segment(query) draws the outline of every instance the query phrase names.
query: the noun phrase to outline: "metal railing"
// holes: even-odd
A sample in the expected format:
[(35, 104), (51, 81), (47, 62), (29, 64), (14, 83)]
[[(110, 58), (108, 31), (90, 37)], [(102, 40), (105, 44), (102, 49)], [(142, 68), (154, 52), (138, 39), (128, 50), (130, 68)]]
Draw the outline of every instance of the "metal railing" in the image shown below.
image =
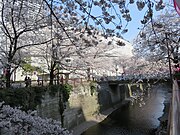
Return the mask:
[[(60, 81), (60, 80), (55, 79), (53, 82), (53, 84), (58, 84), (59, 81), (59, 84), (68, 82), (68, 84), (70, 84), (74, 87), (78, 86), (78, 85), (87, 83), (89, 81), (85, 78), (69, 78), (68, 80), (64, 79)], [(39, 82), (36, 80), (31, 80), (30, 82), (30, 86), (45, 86), (49, 85), (50, 80), (40, 80)], [(25, 81), (12, 81), (11, 83), (11, 87), (16, 88), (25, 87)], [(3, 83), (0, 83), (0, 88), (5, 88), (5, 82), (1, 82)]]
[(169, 116), (168, 129), (168, 135), (180, 135), (180, 92), (179, 88), (178, 83), (175, 79), (173, 82), (173, 86), (172, 97), (171, 104), (169, 112)]

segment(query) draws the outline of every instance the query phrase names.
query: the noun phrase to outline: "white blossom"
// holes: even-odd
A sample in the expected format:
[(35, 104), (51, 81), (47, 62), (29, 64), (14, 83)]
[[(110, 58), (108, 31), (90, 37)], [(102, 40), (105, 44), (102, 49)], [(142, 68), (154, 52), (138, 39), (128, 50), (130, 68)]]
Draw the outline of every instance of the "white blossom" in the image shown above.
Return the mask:
[(136, 4), (139, 11), (140, 11), (144, 8), (145, 4), (143, 1), (137, 1)]
[(165, 5), (162, 1), (159, 1), (155, 6), (156, 11), (158, 11), (164, 9)]
[(6, 134), (10, 134), (12, 135), (16, 134), (21, 135), (40, 135), (45, 134), (64, 135), (71, 135), (71, 133), (66, 129), (61, 127), (61, 123), (55, 120), (51, 119), (43, 119), (40, 117), (36, 115), (36, 111), (31, 112), (27, 113), (23, 111), (22, 111), (18, 108), (13, 108), (8, 105), (3, 105), (3, 103), (0, 103), (0, 131)]

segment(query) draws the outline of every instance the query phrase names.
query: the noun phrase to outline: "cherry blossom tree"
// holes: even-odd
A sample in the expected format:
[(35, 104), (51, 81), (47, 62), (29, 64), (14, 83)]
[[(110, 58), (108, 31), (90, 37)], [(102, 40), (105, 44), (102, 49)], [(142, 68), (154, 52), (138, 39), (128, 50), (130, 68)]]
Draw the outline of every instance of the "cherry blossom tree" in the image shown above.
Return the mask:
[(31, 135), (41, 135), (46, 134), (65, 135), (71, 135), (71, 133), (66, 129), (61, 127), (61, 123), (55, 120), (51, 119), (43, 119), (40, 117), (36, 115), (36, 111), (30, 111), (27, 113), (23, 111), (22, 111), (18, 108), (13, 108), (8, 105), (4, 105), (4, 104), (2, 101), (0, 104), (0, 132), (1, 134), (22, 135), (30, 134)]
[[(145, 12), (144, 18), (141, 21), (142, 24), (145, 24), (151, 21), (155, 10), (157, 11), (162, 10), (165, 6), (165, 2), (164, 4), (162, 0), (157, 1), (149, 0), (118, 0), (70, 0), (72, 1), (64, 0), (43, 0), (53, 13), (53, 16), (55, 16), (57, 20), (59, 16), (61, 16), (61, 20), (65, 20), (66, 18), (70, 18), (71, 21), (77, 22), (82, 25), (86, 27), (86, 26), (93, 25), (94, 27), (98, 27), (104, 32), (105, 36), (112, 35), (120, 36), (122, 32), (123, 33), (129, 32), (126, 26), (133, 18), (131, 17), (130, 8), (129, 10), (130, 5), (136, 6), (139, 11)], [(60, 20), (58, 24), (62, 26), (62, 22)], [(56, 9), (52, 6), (50, 5), (56, 5)], [(55, 9), (58, 12), (54, 12)]]
[[(144, 0), (136, 0), (138, 1), (131, 0), (127, 1), (123, 0), (120, 1), (116, 0), (109, 1), (103, 0), (88, 0), (90, 1), (82, 0), (74, 0), (70, 1), (66, 0), (48, 0), (28, 1), (32, 5), (27, 7), (26, 1), (17, 1), (11, 0), (7, 2), (3, 0), (2, 3), (2, 19), (1, 23), (3, 27), (3, 32), (10, 46), (8, 53), (3, 53), (6, 54), (6, 65), (7, 87), (9, 87), (10, 77), (13, 71), (21, 60), (14, 60), (16, 55), (16, 58), (20, 58), (20, 52), (22, 52), (22, 48), (29, 46), (42, 44), (48, 43), (51, 39), (60, 38), (63, 36), (60, 34), (48, 36), (45, 41), (44, 37), (45, 37), (44, 31), (39, 30), (43, 28), (48, 25), (44, 20), (47, 16), (49, 17), (48, 21), (49, 23), (48, 27), (53, 31), (58, 30), (69, 39), (70, 44), (76, 47), (77, 45), (76, 41), (82, 38), (71, 37), (73, 36), (67, 31), (66, 27), (71, 27), (75, 30), (72, 31), (80, 31), (82, 36), (85, 32), (93, 36), (92, 30), (98, 29), (105, 37), (112, 36), (117, 35), (115, 36), (121, 37), (121, 33), (125, 33), (129, 30), (126, 27), (128, 23), (132, 20), (131, 14), (129, 9), (129, 5), (133, 5), (137, 6), (138, 10), (146, 9), (144, 19), (140, 21), (144, 25), (152, 21), (153, 15), (154, 10), (158, 11), (164, 8), (165, 5), (162, 0), (158, 1)], [(57, 64), (53, 57), (54, 57), (54, 51), (57, 45), (54, 45), (52, 40), (51, 42), (53, 53), (51, 54), (52, 58), (51, 63), (48, 69), (50, 70), (50, 78), (54, 78), (53, 73)], [(27, 35), (34, 38), (27, 43)], [(32, 10), (33, 5), (38, 5), (40, 6), (35, 6)], [(21, 48), (16, 46), (21, 44)], [(20, 44), (19, 40), (23, 41)], [(50, 79), (52, 83), (53, 79)], [(23, 10), (26, 8), (27, 10)], [(31, 18), (31, 14), (33, 17)]]
[[(80, 24), (83, 28), (81, 31), (82, 35), (86, 32), (92, 35), (95, 33), (91, 33), (92, 29), (97, 29), (101, 32), (103, 36), (107, 38), (109, 36), (114, 36), (123, 37), (120, 35), (129, 31), (126, 27), (131, 20), (133, 19), (130, 12), (129, 7), (131, 5), (137, 6), (138, 10), (145, 12), (144, 18), (141, 21), (142, 24), (145, 25), (153, 20), (153, 13), (155, 10), (158, 11), (164, 9), (165, 5), (162, 0), (157, 1), (145, 0), (131, 0), (127, 1), (123, 0), (122, 1), (114, 0), (111, 1), (107, 0), (91, 0), (87, 1), (81, 0), (74, 0), (70, 1), (66, 0), (53, 0), (47, 1), (49, 0), (43, 0), (48, 9), (51, 11), (51, 14), (54, 18), (55, 19), (58, 26), (61, 30), (69, 39), (69, 40), (73, 46), (77, 46), (76, 45), (73, 40), (71, 40), (70, 36), (63, 22), (67, 23), (71, 23), (69, 26), (73, 27), (74, 31), (75, 31), (79, 30), (79, 26)], [(51, 64), (53, 68), (51, 68), (51, 73), (55, 72), (54, 71), (56, 66), (56, 62), (55, 62)], [(79, 40), (79, 37), (75, 39)]]
[(135, 48), (134, 52), (136, 53), (137, 57), (144, 58), (149, 61), (153, 61), (157, 62), (159, 61), (170, 64), (169, 65), (169, 70), (171, 75), (171, 61), (172, 59), (174, 63), (178, 63), (179, 57), (178, 59), (179, 51), (179, 47), (180, 37), (179, 39), (180, 32), (179, 34), (180, 27), (179, 22), (180, 20), (178, 16), (177, 17), (177, 13), (172, 11), (170, 12), (167, 11), (164, 15), (161, 15), (156, 18), (151, 24), (148, 24), (142, 29), (134, 43), (134, 48)]
[[(45, 59), (50, 73), (50, 85), (52, 85), (54, 79), (58, 73), (58, 70), (66, 70), (70, 73), (75, 73), (76, 70), (80, 68), (83, 64), (78, 62), (79, 61), (85, 57), (87, 57), (84, 51), (91, 47), (95, 46), (99, 43), (95, 40), (97, 40), (98, 30), (91, 30), (87, 32), (87, 31), (82, 32), (83, 27), (79, 26), (79, 29), (71, 27), (68, 25), (64, 25), (65, 30), (66, 28), (66, 33), (63, 33), (63, 30), (54, 22), (53, 27), (55, 27), (52, 31), (52, 42), (46, 45), (48, 46), (44, 47), (39, 47), (40, 50), (44, 50), (43, 54), (44, 54), (43, 58)], [(71, 59), (71, 62), (67, 61), (69, 60)], [(94, 34), (90, 34), (90, 32), (92, 33)]]
[(2, 37), (1, 44), (2, 44), (0, 48), (1, 52), (0, 56), (3, 63), (5, 69), (6, 79), (6, 87), (10, 87), (10, 81), (11, 75), (16, 68), (18, 68), (23, 60), (25, 54), (28, 58), (27, 54), (31, 54), (30, 53), (29, 47), (34, 46), (36, 46), (47, 43), (51, 40), (50, 38), (46, 40), (44, 38), (44, 33), (43, 29), (47, 26), (46, 20), (48, 15), (45, 14), (43, 8), (43, 4), (40, 0), (32, 4), (30, 1), (26, 1), (22, 0), (23, 1), (7, 0), (9, 1), (2, 0), (1, 5), (1, 19), (0, 23), (1, 27), (1, 34), (3, 38)]
[(148, 60), (153, 60), (151, 61), (157, 60), (161, 60), (168, 57), (167, 56), (168, 51), (172, 54), (172, 58), (179, 53), (179, 34), (180, 27), (179, 22), (180, 20), (176, 13), (172, 11), (170, 12), (166, 12), (166, 14), (158, 16), (153, 22), (152, 24), (149, 24), (145, 27), (141, 31), (137, 37), (134, 42), (135, 53), (140, 57), (143, 57), (147, 59)]
[(126, 62), (127, 63), (127, 67), (126, 69), (127, 73), (131, 74), (131, 75), (135, 74), (133, 75), (137, 75), (141, 74), (144, 75), (159, 74), (164, 74), (166, 72), (168, 75), (168, 67), (167, 62), (166, 64), (163, 60), (155, 61), (148, 61), (142, 58), (139, 58), (135, 56), (131, 58), (128, 63)]

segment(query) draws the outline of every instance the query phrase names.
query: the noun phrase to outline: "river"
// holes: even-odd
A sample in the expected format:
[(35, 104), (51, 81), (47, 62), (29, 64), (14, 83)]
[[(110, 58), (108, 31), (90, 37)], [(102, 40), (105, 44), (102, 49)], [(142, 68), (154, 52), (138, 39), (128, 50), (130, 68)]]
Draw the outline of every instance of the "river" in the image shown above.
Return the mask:
[(141, 94), (137, 101), (136, 99), (133, 103), (127, 104), (118, 109), (108, 116), (105, 120), (98, 124), (92, 127), (91, 127), (83, 133), (80, 135), (154, 135), (155, 130), (160, 124), (159, 118), (163, 115), (164, 104), (163, 104), (165, 100), (167, 97), (169, 88), (164, 84), (158, 84), (160, 85), (155, 85), (150, 89), (148, 89)]

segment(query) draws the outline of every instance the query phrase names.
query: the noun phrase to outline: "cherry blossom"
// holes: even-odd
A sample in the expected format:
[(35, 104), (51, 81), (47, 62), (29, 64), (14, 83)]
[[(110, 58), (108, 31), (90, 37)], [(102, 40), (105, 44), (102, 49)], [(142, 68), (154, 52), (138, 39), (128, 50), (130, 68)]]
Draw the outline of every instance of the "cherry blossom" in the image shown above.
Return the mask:
[(43, 119), (40, 117), (36, 115), (36, 111), (31, 111), (27, 113), (23, 111), (20, 110), (20, 108), (13, 108), (8, 105), (4, 105), (4, 102), (0, 102), (0, 133), (5, 134), (9, 134), (14, 135), (18, 134), (19, 135), (41, 135), (45, 134), (64, 135), (71, 135), (71, 133), (66, 129), (61, 127), (61, 123), (58, 121), (51, 119), (46, 119), (48, 118)]

